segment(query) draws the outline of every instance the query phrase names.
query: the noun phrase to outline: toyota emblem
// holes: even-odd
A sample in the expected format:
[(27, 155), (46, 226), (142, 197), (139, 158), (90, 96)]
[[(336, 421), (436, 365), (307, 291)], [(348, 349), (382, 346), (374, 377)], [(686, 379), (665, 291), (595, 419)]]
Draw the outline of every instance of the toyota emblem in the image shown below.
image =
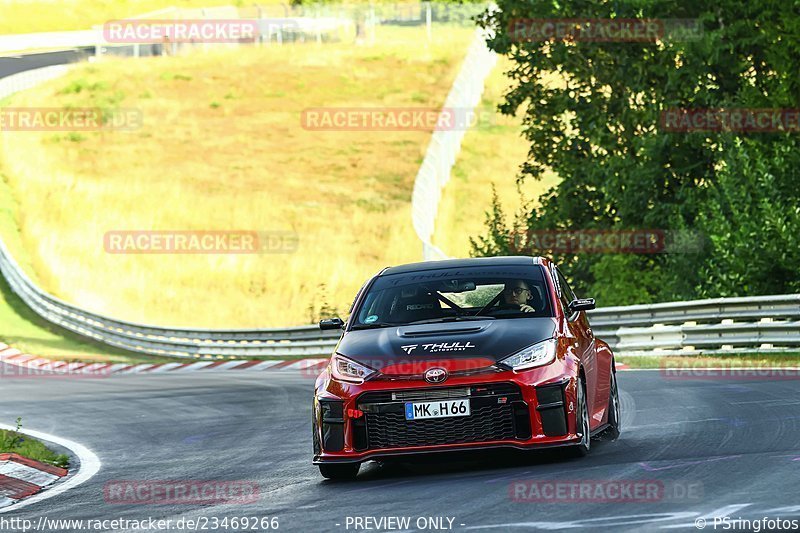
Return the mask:
[(446, 369), (440, 368), (432, 368), (425, 371), (424, 376), (425, 381), (432, 383), (440, 383), (444, 382), (448, 377), (448, 373)]

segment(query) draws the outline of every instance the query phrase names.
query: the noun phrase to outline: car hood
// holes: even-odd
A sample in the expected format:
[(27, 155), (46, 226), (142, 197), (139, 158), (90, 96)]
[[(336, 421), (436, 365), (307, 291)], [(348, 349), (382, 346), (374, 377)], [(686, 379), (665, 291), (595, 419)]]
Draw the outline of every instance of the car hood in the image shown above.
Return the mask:
[(556, 329), (556, 320), (552, 318), (517, 318), (479, 321), (468, 321), (400, 326), (351, 331), (344, 334), (337, 345), (336, 352), (377, 370), (390, 366), (396, 368), (406, 362), (433, 362), (445, 360), (485, 360), (492, 364), (528, 346), (553, 337)]

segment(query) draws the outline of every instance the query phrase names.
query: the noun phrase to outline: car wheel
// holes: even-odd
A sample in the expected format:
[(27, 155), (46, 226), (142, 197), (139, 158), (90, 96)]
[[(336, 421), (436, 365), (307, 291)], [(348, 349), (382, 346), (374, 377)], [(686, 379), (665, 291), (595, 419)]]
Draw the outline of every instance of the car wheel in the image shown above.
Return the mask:
[(582, 379), (578, 378), (576, 386), (577, 390), (577, 408), (576, 413), (577, 431), (581, 436), (579, 443), (571, 447), (571, 455), (577, 457), (582, 457), (587, 455), (590, 451), (591, 444), (590, 427), (589, 412), (586, 397), (585, 387)]
[(608, 423), (609, 427), (602, 433), (602, 440), (614, 441), (619, 437), (621, 430), (621, 420), (619, 396), (617, 382), (615, 373), (612, 371), (611, 376), (610, 393), (608, 411)]
[(355, 479), (360, 468), (360, 463), (348, 463), (344, 464), (318, 464), (321, 475), (327, 479), (336, 480), (350, 480)]

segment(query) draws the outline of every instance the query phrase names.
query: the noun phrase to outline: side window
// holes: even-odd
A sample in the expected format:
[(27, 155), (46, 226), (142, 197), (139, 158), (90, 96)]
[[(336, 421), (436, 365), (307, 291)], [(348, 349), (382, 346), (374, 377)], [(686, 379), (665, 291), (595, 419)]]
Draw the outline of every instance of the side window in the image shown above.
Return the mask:
[(563, 275), (561, 274), (560, 270), (556, 269), (558, 283), (561, 289), (561, 294), (560, 299), (565, 316), (571, 316), (568, 306), (570, 302), (576, 299), (575, 295), (569, 286)]

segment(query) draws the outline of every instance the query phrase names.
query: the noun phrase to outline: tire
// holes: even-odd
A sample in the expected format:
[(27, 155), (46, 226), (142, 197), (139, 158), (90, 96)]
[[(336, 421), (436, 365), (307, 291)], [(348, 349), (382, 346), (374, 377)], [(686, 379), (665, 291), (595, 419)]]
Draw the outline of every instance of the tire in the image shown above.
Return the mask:
[(601, 439), (607, 441), (614, 441), (619, 437), (621, 430), (621, 419), (619, 395), (615, 372), (611, 371), (611, 380), (608, 413), (608, 421), (609, 427), (601, 434)]
[(573, 457), (583, 457), (589, 454), (591, 447), (590, 422), (588, 407), (586, 399), (586, 395), (585, 386), (582, 379), (579, 377), (576, 384), (577, 394), (577, 408), (576, 413), (577, 431), (581, 436), (580, 442), (570, 448), (570, 455)]
[(319, 465), (320, 474), (327, 479), (336, 480), (351, 480), (356, 478), (360, 468), (360, 463), (347, 463), (343, 464), (321, 464)]

